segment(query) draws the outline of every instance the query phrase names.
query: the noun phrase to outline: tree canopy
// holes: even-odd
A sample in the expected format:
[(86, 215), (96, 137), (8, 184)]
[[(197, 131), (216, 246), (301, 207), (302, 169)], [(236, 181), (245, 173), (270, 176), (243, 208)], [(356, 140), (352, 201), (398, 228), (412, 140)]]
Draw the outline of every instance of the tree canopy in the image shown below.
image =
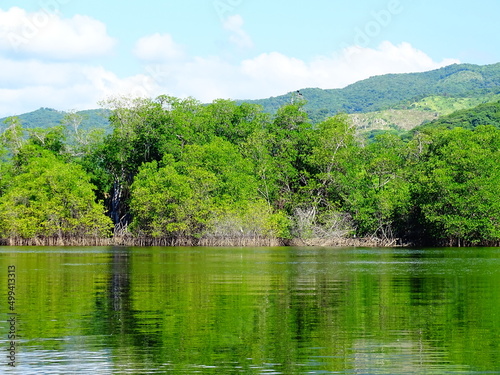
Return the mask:
[(106, 215), (103, 205), (95, 201), (94, 186), (90, 184), (88, 175), (80, 166), (63, 162), (50, 152), (33, 146), (30, 151), (31, 155), (18, 166), (0, 198), (0, 237), (19, 237), (23, 238), (46, 237), (53, 237), (64, 238), (70, 236), (87, 237), (104, 237), (109, 236), (111, 221)]
[(25, 129), (16, 117), (8, 119), (0, 139), (0, 237), (11, 238), (86, 236), (106, 237), (112, 221), (114, 237), (172, 239), (271, 238), (327, 239), (338, 236), (378, 237), (390, 242), (397, 239), (415, 243), (473, 245), (500, 243), (500, 203), (496, 189), (500, 180), (500, 131), (496, 125), (498, 103), (485, 104), (467, 112), (457, 113), (442, 121), (453, 121), (453, 128), (432, 123), (402, 137), (396, 133), (381, 132), (368, 142), (360, 136), (348, 115), (340, 114), (314, 125), (304, 108), (307, 103), (301, 100), (280, 107), (274, 116), (264, 113), (259, 105), (220, 100), (204, 105), (195, 100), (161, 96), (155, 99), (116, 99), (105, 103), (110, 111), (111, 133), (80, 129), (81, 118), (76, 114), (67, 116), (60, 125), (44, 129)]

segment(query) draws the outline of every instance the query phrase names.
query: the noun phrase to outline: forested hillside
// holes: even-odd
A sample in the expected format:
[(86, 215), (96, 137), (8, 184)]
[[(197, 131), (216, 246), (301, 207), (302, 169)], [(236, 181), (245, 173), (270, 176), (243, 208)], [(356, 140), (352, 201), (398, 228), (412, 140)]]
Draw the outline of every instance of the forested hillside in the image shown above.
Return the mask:
[[(444, 98), (453, 98), (456, 103), (461, 98), (487, 98), (500, 93), (500, 64), (481, 66), (469, 64), (452, 65), (432, 71), (420, 73), (398, 74), (391, 74), (373, 77), (357, 82), (342, 89), (334, 89), (326, 90), (315, 88), (304, 88), (299, 91), (307, 102), (304, 108), (313, 122), (319, 122), (338, 113), (362, 113), (378, 111), (389, 109), (402, 109), (415, 108), (414, 104), (427, 97), (436, 96)], [(265, 112), (274, 113), (282, 106), (291, 102), (292, 93), (267, 99), (254, 100), (246, 102), (262, 105)], [(471, 106), (479, 103), (471, 103)]]
[(481, 125), (491, 125), (500, 129), (500, 101), (496, 102), (482, 104), (471, 109), (460, 110), (451, 114), (421, 125), (413, 129), (414, 132), (418, 131), (422, 131), (425, 129), (452, 129), (458, 127), (462, 127), (468, 129), (473, 129)]
[[(110, 111), (103, 109), (89, 110), (69, 112), (58, 111), (50, 108), (40, 108), (40, 109), (27, 113), (16, 116), (19, 120), (24, 128), (28, 129), (41, 128), (48, 128), (60, 125), (62, 122), (79, 120), (80, 129), (103, 129), (110, 130), (109, 123), (109, 119)], [(7, 126), (6, 123), (7, 118), (2, 118), (0, 121), (0, 133), (5, 130)]]
[[(263, 107), (263, 111), (274, 115), (281, 106), (304, 101), (303, 107), (312, 123), (317, 124), (339, 113), (350, 114), (357, 128), (362, 132), (378, 133), (382, 130), (407, 130), (459, 110), (472, 108), (480, 104), (500, 100), (500, 64), (481, 66), (463, 64), (450, 66), (429, 72), (405, 74), (391, 74), (374, 77), (355, 83), (342, 89), (324, 90), (316, 88), (308, 88), (273, 98), (236, 102), (243, 103), (258, 104)], [(46, 128), (58, 125), (67, 120), (74, 122), (77, 117), (82, 129), (99, 128), (111, 131), (108, 119), (110, 112), (102, 109), (66, 113), (48, 108), (41, 108), (35, 111), (17, 116), (25, 128)], [(5, 118), (0, 120), (0, 134), (5, 128)]]
[(206, 105), (194, 100), (162, 96), (155, 99), (117, 100), (108, 102), (112, 131), (108, 134), (71, 126), (71, 122), (46, 129), (25, 129), (17, 119), (10, 119), (0, 139), (0, 237), (7, 243), (99, 243), (113, 236), (114, 243), (155, 244), (285, 244), (297, 239), (309, 244), (326, 243), (334, 238), (376, 237), (388, 244), (402, 242), (448, 245), (488, 245), (500, 243), (500, 200), (497, 193), (500, 180), (500, 131), (497, 127), (498, 105), (482, 105), (471, 111), (452, 115), (447, 119), (463, 126), (451, 128), (434, 123), (402, 137), (394, 134), (379, 134), (369, 143), (359, 136), (351, 119), (343, 113), (314, 125), (304, 108), (305, 102), (283, 105), (273, 117), (255, 104), (218, 100)]

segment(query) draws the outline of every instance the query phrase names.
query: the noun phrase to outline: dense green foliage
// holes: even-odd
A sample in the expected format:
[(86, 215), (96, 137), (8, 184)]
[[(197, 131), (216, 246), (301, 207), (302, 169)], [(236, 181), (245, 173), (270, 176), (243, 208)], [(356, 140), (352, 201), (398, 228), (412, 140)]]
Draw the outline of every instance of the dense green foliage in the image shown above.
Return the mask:
[(446, 239), (451, 243), (463, 241), (467, 243), (479, 243), (483, 241), (497, 241), (500, 237), (500, 201), (498, 197), (498, 188), (500, 181), (500, 131), (491, 126), (480, 126), (474, 132), (460, 128), (438, 134), (417, 169), (418, 173), (413, 176), (416, 182), (413, 186), (415, 199), (419, 209), (423, 227), (432, 237)]
[(4, 193), (0, 198), (0, 237), (7, 238), (17, 238), (51, 237), (64, 238), (70, 236), (87, 237), (85, 236), (99, 237), (106, 236), (109, 232), (111, 221), (104, 214), (104, 207), (96, 202), (93, 187), (89, 182), (89, 177), (81, 167), (75, 164), (70, 164), (58, 159), (51, 151), (32, 145), (26, 145), (16, 157), (9, 181), (5, 183)]
[[(264, 113), (258, 105), (221, 100), (205, 105), (193, 100), (161, 96), (156, 99), (116, 100), (106, 103), (113, 112), (109, 120), (114, 130), (109, 134), (84, 131), (78, 127), (78, 118), (67, 117), (61, 125), (47, 129), (24, 129), (16, 118), (9, 119), (1, 137), (2, 147), (0, 169), (0, 236), (8, 237), (105, 235), (109, 225), (102, 213), (105, 209), (115, 225), (114, 235), (130, 235), (140, 238), (291, 238), (330, 238), (342, 236), (374, 236), (391, 241), (396, 238), (417, 242), (448, 244), (488, 244), (500, 242), (500, 202), (495, 191), (500, 181), (500, 131), (498, 127), (499, 103), (481, 105), (473, 110), (456, 113), (401, 137), (397, 134), (383, 133), (374, 136), (370, 143), (360, 137), (348, 115), (336, 115), (314, 126), (304, 109), (306, 103), (301, 101), (281, 107), (274, 117)], [(449, 130), (446, 120), (459, 128)]]

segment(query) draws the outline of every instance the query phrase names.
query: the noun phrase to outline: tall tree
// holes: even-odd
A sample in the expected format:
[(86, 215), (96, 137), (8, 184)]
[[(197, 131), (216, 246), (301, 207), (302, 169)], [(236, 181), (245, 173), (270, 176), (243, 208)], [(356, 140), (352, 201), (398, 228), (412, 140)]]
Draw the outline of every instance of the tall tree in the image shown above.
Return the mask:
[(375, 141), (364, 148), (359, 155), (361, 159), (360, 168), (357, 178), (352, 181), (351, 188), (345, 207), (350, 211), (356, 224), (359, 235), (371, 235), (386, 239), (391, 239), (403, 235), (407, 221), (407, 217), (410, 205), (410, 186), (407, 178), (406, 167), (407, 147), (400, 138), (392, 134), (382, 134), (377, 136)]
[(303, 109), (305, 102), (301, 101), (294, 104), (289, 104), (284, 106), (279, 109), (276, 116), (273, 121), (266, 127), (270, 136), (269, 143), (269, 151), (274, 164), (274, 170), (276, 174), (276, 182), (279, 187), (276, 197), (274, 197), (274, 206), (279, 209), (286, 209), (291, 212), (295, 200), (299, 198), (297, 194), (301, 187), (307, 185), (308, 172), (306, 167), (307, 165), (307, 155), (311, 152), (311, 141), (313, 130), (307, 114)]
[(169, 111), (165, 110), (163, 100), (137, 99), (131, 99), (122, 98), (103, 103), (113, 110), (110, 120), (114, 132), (106, 138), (101, 148), (95, 150), (94, 158), (99, 166), (109, 174), (112, 186), (109, 195), (109, 210), (115, 226), (115, 232), (119, 233), (125, 230), (130, 221), (128, 202), (130, 195), (130, 186), (142, 163), (161, 160), (165, 146), (165, 137), (169, 133), (169, 125), (172, 121)]
[(95, 202), (94, 186), (89, 183), (89, 177), (80, 166), (65, 163), (46, 150), (39, 148), (36, 155), (28, 159), (18, 174), (13, 177), (4, 194), (0, 199), (0, 236), (5, 238), (14, 237), (30, 238), (39, 237), (54, 237), (63, 238), (75, 236), (80, 237), (90, 236), (97, 237), (104, 237), (109, 234), (110, 224), (109, 218), (105, 216), (103, 206)]
[(498, 187), (500, 183), (500, 132), (491, 126), (479, 126), (473, 131), (457, 128), (450, 131), (443, 131), (436, 134), (427, 154), (417, 167), (417, 171), (413, 174), (415, 178), (413, 193), (420, 217), (416, 219), (420, 220), (425, 235), (451, 245), (476, 244), (500, 241), (500, 200), (498, 194)]
[(189, 175), (182, 174), (178, 172), (173, 156), (167, 154), (160, 165), (155, 161), (143, 165), (140, 170), (132, 186), (131, 210), (133, 217), (131, 228), (134, 233), (141, 236), (164, 237), (187, 237), (199, 234), (203, 228), (212, 207), (212, 198), (209, 194), (215, 189), (216, 177), (213, 173), (196, 168), (190, 168)]

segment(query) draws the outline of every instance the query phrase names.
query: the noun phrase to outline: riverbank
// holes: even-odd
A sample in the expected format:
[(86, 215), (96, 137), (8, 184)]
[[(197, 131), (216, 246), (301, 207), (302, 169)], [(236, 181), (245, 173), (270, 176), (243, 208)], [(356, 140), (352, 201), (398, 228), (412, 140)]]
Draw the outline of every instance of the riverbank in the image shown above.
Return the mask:
[(16, 238), (0, 239), (0, 246), (145, 246), (199, 246), (222, 247), (250, 247), (254, 246), (258, 247), (289, 246), (346, 247), (400, 247), (409, 246), (399, 239), (382, 239), (373, 237), (359, 238), (346, 238), (342, 237), (334, 238), (326, 238), (304, 239), (300, 238), (288, 239), (257, 237), (238, 237), (234, 238), (224, 237), (196, 238), (192, 237), (178, 238), (156, 238), (148, 237), (117, 236), (109, 238), (87, 237), (78, 238), (68, 237), (56, 237)]

